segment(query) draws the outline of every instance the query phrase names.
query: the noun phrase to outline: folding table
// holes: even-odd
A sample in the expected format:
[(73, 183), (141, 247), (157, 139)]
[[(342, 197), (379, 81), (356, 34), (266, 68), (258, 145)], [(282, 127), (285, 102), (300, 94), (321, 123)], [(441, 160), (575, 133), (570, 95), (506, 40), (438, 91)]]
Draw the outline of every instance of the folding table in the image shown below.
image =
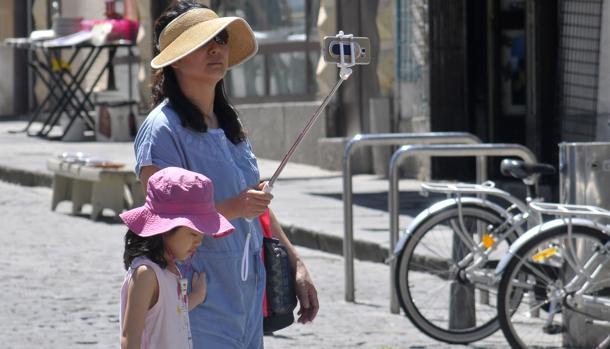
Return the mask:
[[(81, 118), (89, 128), (95, 129), (94, 121), (87, 112), (94, 108), (90, 98), (104, 71), (110, 73), (108, 89), (115, 89), (114, 82), (113, 60), (117, 50), (122, 47), (127, 48), (130, 58), (134, 55), (132, 50), (134, 45), (131, 41), (121, 40), (100, 45), (94, 45), (88, 42), (75, 44), (65, 44), (58, 40), (38, 41), (17, 38), (5, 40), (5, 44), (15, 48), (32, 50), (31, 58), (28, 63), (38, 77), (48, 89), (47, 95), (34, 111), (27, 125), (23, 131), (31, 135), (50, 137), (50, 133), (58, 123), (63, 113), (67, 116), (68, 122), (59, 139), (63, 139), (66, 134), (77, 118)], [(104, 49), (108, 51), (108, 57), (102, 69), (98, 71), (88, 89), (83, 84)], [(33, 122), (40, 118), (42, 122), (42, 127), (37, 133), (31, 134), (29, 129)], [(129, 73), (129, 99), (131, 99), (132, 92), (131, 75), (131, 59), (128, 65)], [(65, 63), (61, 58), (61, 53), (66, 50), (71, 52), (69, 59)], [(47, 105), (53, 105), (48, 115), (43, 120), (42, 115)], [(85, 53), (84, 58), (79, 62), (75, 59), (81, 51)]]

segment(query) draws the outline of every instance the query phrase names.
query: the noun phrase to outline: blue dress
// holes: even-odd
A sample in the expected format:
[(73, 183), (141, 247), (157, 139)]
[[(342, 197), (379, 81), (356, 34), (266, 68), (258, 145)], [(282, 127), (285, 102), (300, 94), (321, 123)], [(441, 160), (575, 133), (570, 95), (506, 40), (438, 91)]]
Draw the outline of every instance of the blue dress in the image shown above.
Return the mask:
[[(241, 217), (230, 222), (236, 227), (235, 233), (216, 239), (206, 236), (192, 259), (192, 271), (185, 270), (190, 277), (194, 271), (207, 273), (208, 290), (206, 301), (190, 312), (191, 328), (194, 348), (263, 348), (262, 313), (262, 303), (265, 281), (265, 273), (261, 258), (262, 230), (258, 221), (249, 222)], [(172, 166), (181, 167), (204, 175), (211, 179), (214, 185), (214, 198), (217, 203), (238, 195), (244, 190), (259, 184), (260, 177), (256, 159), (247, 140), (235, 145), (226, 137), (223, 130), (208, 128), (207, 132), (197, 132), (183, 127), (178, 116), (166, 100), (150, 112), (137, 134), (134, 145), (137, 163), (135, 170), (138, 176), (142, 167), (152, 165), (161, 168)]]

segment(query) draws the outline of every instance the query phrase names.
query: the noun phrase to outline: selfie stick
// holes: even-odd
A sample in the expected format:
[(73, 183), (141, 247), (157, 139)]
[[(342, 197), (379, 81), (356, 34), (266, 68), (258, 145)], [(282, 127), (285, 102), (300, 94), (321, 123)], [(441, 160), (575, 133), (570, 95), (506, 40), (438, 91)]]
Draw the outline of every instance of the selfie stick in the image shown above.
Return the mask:
[(348, 39), (350, 43), (351, 62), (345, 62), (345, 56), (343, 43), (339, 45), (340, 49), (340, 63), (336, 64), (340, 69), (339, 74), (340, 78), (310, 119), (294, 143), (284, 157), (269, 181), (265, 182), (263, 189), (264, 192), (269, 193), (271, 192), (275, 182), (293, 154), (298, 146), (302, 141), (320, 115), (324, 108), (338, 89), (341, 84), (350, 77), (352, 70), (350, 67), (356, 65), (356, 58), (352, 34), (345, 34), (340, 30), (337, 36), (338, 40)]

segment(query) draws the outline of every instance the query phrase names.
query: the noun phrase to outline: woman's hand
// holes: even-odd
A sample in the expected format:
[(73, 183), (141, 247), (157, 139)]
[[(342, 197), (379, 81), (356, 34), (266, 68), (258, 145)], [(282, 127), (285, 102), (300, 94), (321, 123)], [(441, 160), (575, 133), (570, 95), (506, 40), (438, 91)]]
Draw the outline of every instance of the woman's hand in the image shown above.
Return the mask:
[(297, 322), (304, 324), (313, 321), (316, 316), (319, 309), (318, 297), (317, 296), (317, 291), (307, 269), (300, 259), (296, 261), (296, 281), (295, 285), (297, 297), (300, 304), (300, 308), (298, 312), (299, 317)]
[(240, 206), (240, 217), (251, 218), (257, 217), (263, 214), (268, 207), (274, 195), (262, 191), (264, 183), (260, 183), (253, 189), (249, 189), (242, 191), (238, 197), (238, 201)]
[(269, 205), (273, 196), (272, 194), (263, 192), (262, 189), (265, 183), (261, 183), (253, 188), (242, 191), (239, 195), (224, 201), (216, 203), (217, 211), (230, 221), (237, 218), (252, 218), (260, 216), (266, 209)]
[(195, 272), (192, 278), (192, 283), (191, 292), (188, 296), (188, 300), (189, 310), (190, 311), (200, 304), (204, 303), (207, 293), (207, 288), (206, 273), (204, 272), (199, 273)]

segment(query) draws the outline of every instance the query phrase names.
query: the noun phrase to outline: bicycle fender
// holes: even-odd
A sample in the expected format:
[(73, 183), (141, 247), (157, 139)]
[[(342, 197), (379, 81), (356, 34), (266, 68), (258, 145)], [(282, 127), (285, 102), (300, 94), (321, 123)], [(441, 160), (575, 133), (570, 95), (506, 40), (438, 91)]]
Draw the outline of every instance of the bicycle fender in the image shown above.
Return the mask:
[[(499, 276), (505, 269), (511, 259), (520, 248), (522, 246), (532, 238), (539, 234), (550, 230), (559, 228), (562, 226), (567, 226), (566, 219), (558, 218), (536, 226), (530, 229), (514, 241), (510, 246), (508, 251), (501, 258), (495, 270), (495, 274)], [(599, 225), (589, 220), (580, 218), (572, 218), (571, 221), (573, 227), (581, 226), (596, 229), (601, 229)]]
[[(399, 253), (403, 248), (409, 238), (417, 228), (420, 225), (431, 216), (437, 214), (441, 211), (447, 209), (452, 206), (457, 206), (457, 198), (450, 198), (436, 203), (418, 214), (412, 221), (406, 229), (404, 234), (400, 238), (395, 247), (392, 258), (396, 258)], [(502, 217), (506, 217), (506, 210), (500, 206), (490, 201), (474, 197), (462, 197), (460, 200), (463, 206), (477, 206), (491, 209), (497, 213)]]

